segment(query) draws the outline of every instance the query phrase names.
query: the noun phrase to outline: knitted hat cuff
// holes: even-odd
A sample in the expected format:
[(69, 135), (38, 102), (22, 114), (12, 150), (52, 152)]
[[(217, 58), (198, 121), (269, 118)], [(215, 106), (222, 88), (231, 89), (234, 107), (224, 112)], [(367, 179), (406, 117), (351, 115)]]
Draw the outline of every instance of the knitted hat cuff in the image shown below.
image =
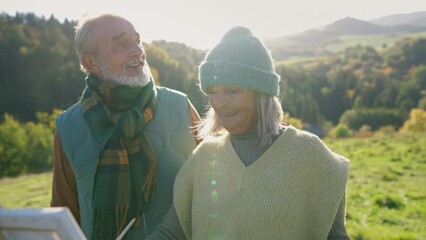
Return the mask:
[(206, 94), (209, 87), (213, 85), (221, 85), (236, 86), (250, 89), (257, 92), (272, 96), (277, 96), (279, 92), (279, 86), (280, 76), (277, 74), (272, 72), (268, 72), (258, 68), (249, 67), (232, 61), (223, 61), (217, 60), (215, 61), (203, 62), (200, 67), (199, 75), (200, 83), (202, 91)]

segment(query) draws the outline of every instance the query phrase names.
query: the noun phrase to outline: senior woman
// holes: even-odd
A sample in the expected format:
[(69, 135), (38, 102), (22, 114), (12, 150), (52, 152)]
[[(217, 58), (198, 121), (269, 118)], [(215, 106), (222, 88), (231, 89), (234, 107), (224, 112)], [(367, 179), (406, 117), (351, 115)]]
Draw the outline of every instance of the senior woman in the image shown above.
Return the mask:
[[(169, 213), (167, 223), (172, 223), (171, 219), (177, 215), (184, 234), (183, 238), (193, 239), (349, 239), (345, 227), (345, 194), (349, 161), (328, 149), (317, 136), (282, 124), (282, 110), (278, 98), (280, 77), (275, 73), (271, 56), (263, 43), (245, 27), (235, 27), (228, 31), (217, 45), (209, 51), (205, 59), (201, 64), (199, 73), (201, 90), (209, 97), (210, 108), (205, 119), (200, 126), (199, 132), (204, 139), (178, 173), (174, 187), (174, 206)], [(166, 235), (171, 230), (163, 223), (161, 232)]]

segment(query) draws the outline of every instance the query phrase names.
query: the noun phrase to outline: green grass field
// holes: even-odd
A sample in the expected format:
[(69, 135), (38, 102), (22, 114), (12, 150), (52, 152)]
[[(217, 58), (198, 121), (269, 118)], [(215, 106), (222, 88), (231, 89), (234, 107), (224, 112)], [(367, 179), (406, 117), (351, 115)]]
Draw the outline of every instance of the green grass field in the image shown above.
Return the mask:
[[(386, 50), (402, 39), (411, 37), (412, 38), (426, 38), (426, 31), (419, 32), (411, 33), (387, 34), (365, 35), (357, 35), (353, 36), (349, 35), (339, 37), (339, 38), (329, 42), (325, 43), (319, 47), (319, 49), (326, 50), (327, 54), (323, 55), (319, 55), (315, 54), (313, 57), (310, 53), (308, 56), (305, 55), (293, 57), (275, 62), (275, 66), (279, 66), (282, 65), (286, 66), (291, 65), (301, 65), (309, 68), (310, 66), (316, 64), (320, 61), (329, 58), (331, 55), (331, 53), (338, 54), (344, 52), (345, 49), (359, 45), (364, 46), (369, 46), (373, 48), (378, 52), (381, 52)], [(286, 47), (285, 45), (282, 47)]]
[[(383, 137), (334, 140), (325, 140), (328, 146), (336, 152), (351, 159), (350, 176), (347, 195), (347, 229), (352, 239), (372, 239), (376, 240), (409, 239), (417, 240), (426, 239), (426, 133), (419, 134), (387, 136)], [(6, 208), (39, 207), (45, 207), (49, 205), (51, 188), (51, 172), (35, 175), (23, 176), (16, 178), (5, 178), (0, 180), (0, 204)]]
[(332, 141), (326, 141), (331, 149), (346, 156), (351, 160), (350, 175), (347, 198), (347, 228), (352, 239), (426, 239), (426, 133), (412, 135), (399, 135), (365, 139), (351, 139)]

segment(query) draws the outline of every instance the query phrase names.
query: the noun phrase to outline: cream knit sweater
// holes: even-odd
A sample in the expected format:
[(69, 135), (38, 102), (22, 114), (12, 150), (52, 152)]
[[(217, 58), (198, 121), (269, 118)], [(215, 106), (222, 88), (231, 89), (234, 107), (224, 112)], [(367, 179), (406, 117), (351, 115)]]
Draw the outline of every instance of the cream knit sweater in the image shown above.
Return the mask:
[(316, 136), (289, 126), (269, 149), (256, 161), (247, 167), (239, 159), (233, 148), (228, 135), (206, 139), (197, 147), (192, 156), (181, 169), (176, 179), (174, 189), (174, 204), (183, 230), (188, 239), (326, 239), (341, 201), (344, 196), (348, 174), (349, 161), (329, 150)]

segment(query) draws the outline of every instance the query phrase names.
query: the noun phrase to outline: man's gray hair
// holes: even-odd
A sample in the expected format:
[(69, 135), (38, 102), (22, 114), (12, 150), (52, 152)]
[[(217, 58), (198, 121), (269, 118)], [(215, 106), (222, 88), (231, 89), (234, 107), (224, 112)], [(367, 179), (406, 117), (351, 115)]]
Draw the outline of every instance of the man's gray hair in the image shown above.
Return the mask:
[[(279, 99), (276, 97), (260, 93), (256, 93), (256, 100), (257, 124), (259, 144), (266, 145), (272, 143), (272, 136), (279, 134), (280, 125), (283, 119), (283, 111)], [(220, 123), (217, 115), (213, 108), (209, 106), (206, 116), (198, 127), (198, 134), (201, 139), (205, 138), (210, 135), (214, 135), (222, 133), (226, 131)]]
[(119, 18), (124, 19), (117, 15), (110, 13), (105, 14), (89, 15), (85, 16), (80, 19), (75, 27), (75, 37), (74, 39), (75, 43), (75, 47), (79, 60), (80, 66), (80, 70), (86, 74), (88, 74), (88, 72), (83, 65), (81, 59), (82, 55), (87, 54), (95, 54), (97, 50), (94, 42), (93, 35), (94, 28), (97, 23), (102, 20), (106, 18)]

